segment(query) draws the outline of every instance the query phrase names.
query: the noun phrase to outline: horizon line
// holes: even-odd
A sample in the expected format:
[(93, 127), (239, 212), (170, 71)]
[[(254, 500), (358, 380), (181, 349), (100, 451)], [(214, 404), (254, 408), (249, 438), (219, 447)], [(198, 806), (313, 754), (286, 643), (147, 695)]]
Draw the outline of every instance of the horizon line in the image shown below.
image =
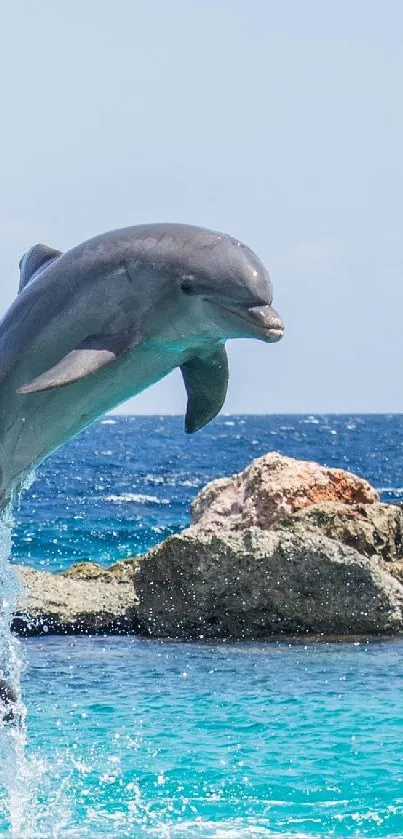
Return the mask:
[[(212, 421), (224, 417), (255, 416), (314, 416), (403, 416), (403, 411), (362, 411), (345, 410), (341, 411), (290, 411), (268, 412), (242, 412), (222, 413)], [(157, 417), (161, 417), (184, 418), (185, 414), (181, 413), (164, 412), (160, 411), (147, 413), (143, 412), (136, 413), (120, 412), (116, 409), (114, 409), (103, 416)]]

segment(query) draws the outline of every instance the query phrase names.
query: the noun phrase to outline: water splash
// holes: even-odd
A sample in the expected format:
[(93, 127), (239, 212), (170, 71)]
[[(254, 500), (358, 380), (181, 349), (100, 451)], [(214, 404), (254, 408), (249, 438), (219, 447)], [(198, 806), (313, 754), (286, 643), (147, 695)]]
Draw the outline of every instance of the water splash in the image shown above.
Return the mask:
[(6, 717), (0, 721), (0, 820), (9, 822), (9, 837), (30, 836), (25, 829), (26, 817), (26, 809), (30, 799), (32, 788), (28, 775), (28, 765), (25, 757), (26, 737), (26, 709), (22, 700), (20, 682), (24, 664), (24, 659), (20, 642), (11, 632), (11, 622), (18, 599), (22, 597), (23, 591), (16, 570), (10, 565), (11, 539), (13, 521), (10, 510), (4, 512), (0, 520), (0, 590), (1, 598), (0, 621), (0, 672), (17, 693), (17, 701), (13, 707), (14, 719), (8, 722)]

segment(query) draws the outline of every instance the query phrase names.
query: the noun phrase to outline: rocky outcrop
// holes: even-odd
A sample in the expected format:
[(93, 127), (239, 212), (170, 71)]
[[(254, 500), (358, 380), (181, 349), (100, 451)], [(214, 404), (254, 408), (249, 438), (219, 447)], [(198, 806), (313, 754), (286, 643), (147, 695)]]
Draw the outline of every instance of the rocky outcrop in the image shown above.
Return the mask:
[(134, 585), (139, 599), (138, 617), (152, 635), (183, 637), (265, 638), (274, 636), (313, 633), (332, 635), (389, 633), (403, 630), (403, 568), (402, 551), (403, 513), (400, 507), (381, 504), (377, 493), (366, 481), (342, 470), (325, 468), (315, 463), (298, 461), (273, 453), (257, 459), (244, 471), (232, 477), (212, 482), (199, 493), (192, 506), (193, 526), (179, 535), (171, 537), (147, 555), (137, 569)]
[(26, 598), (20, 603), (13, 622), (13, 629), (23, 635), (35, 635), (49, 633), (67, 634), (74, 633), (110, 633), (133, 632), (139, 630), (136, 610), (137, 602), (133, 587), (133, 576), (136, 559), (117, 563), (109, 569), (104, 569), (93, 563), (84, 563), (72, 566), (67, 572), (53, 574), (26, 567), (19, 566), (18, 570), (26, 591)]
[(150, 635), (162, 637), (199, 638), (261, 639), (281, 635), (314, 633), (332, 635), (389, 633), (399, 631), (403, 625), (403, 588), (377, 559), (368, 559), (352, 548), (314, 532), (301, 535), (283, 530), (264, 531), (254, 528), (241, 533), (203, 534), (191, 528), (180, 535), (169, 537), (164, 543), (153, 549), (136, 569), (135, 586), (138, 598), (138, 617)]
[(314, 530), (339, 541), (353, 548), (365, 556), (369, 557), (377, 555), (387, 562), (394, 562), (403, 556), (403, 508), (395, 505), (378, 503), (348, 505), (337, 502), (326, 502), (307, 507), (302, 510), (275, 523), (272, 528), (303, 534), (310, 530)]
[(196, 497), (191, 507), (192, 522), (205, 532), (240, 531), (254, 526), (264, 529), (270, 528), (275, 521), (313, 504), (332, 501), (348, 504), (370, 504), (379, 501), (379, 495), (366, 481), (352, 474), (339, 469), (326, 468), (314, 462), (300, 461), (273, 452), (255, 460), (244, 471), (229, 478), (219, 479), (208, 484)]
[(13, 626), (24, 634), (46, 632), (137, 632), (157, 637), (259, 639), (289, 635), (370, 635), (403, 632), (403, 507), (381, 504), (377, 493), (365, 480), (341, 470), (325, 468), (315, 463), (295, 460), (273, 453), (255, 460), (247, 469), (231, 478), (214, 481), (199, 493), (192, 506), (193, 525), (182, 533), (173, 536), (140, 558), (120, 562), (106, 570), (90, 562), (75, 566), (65, 573), (54, 575), (25, 568), (20, 571), (27, 588), (27, 602), (21, 606)]

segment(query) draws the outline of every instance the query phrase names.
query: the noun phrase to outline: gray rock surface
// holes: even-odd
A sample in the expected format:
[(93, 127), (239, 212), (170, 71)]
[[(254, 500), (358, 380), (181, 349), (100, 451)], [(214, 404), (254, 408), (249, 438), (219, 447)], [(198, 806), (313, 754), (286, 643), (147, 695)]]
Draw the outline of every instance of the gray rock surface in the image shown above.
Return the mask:
[(322, 633), (327, 635), (376, 634), (401, 631), (403, 625), (403, 586), (387, 571), (384, 562), (364, 557), (352, 548), (314, 532), (301, 535), (281, 530), (276, 532), (251, 529), (239, 534), (222, 533), (216, 536), (191, 529), (170, 538), (149, 552), (136, 569), (135, 586), (138, 599), (138, 618), (150, 634), (159, 637), (259, 639), (281, 634)]
[(273, 529), (279, 528), (302, 534), (308, 530), (320, 531), (324, 535), (337, 540), (356, 549), (360, 553), (368, 557), (378, 555), (388, 562), (393, 562), (403, 558), (403, 508), (396, 505), (379, 503), (346, 505), (339, 502), (325, 502), (307, 507), (302, 510), (275, 523)]
[(48, 633), (113, 633), (138, 631), (135, 591), (133, 587), (133, 576), (136, 560), (118, 563), (106, 570), (93, 563), (84, 563), (73, 566), (65, 573), (52, 574), (19, 565), (18, 570), (26, 591), (26, 597), (20, 604), (13, 622), (13, 629), (22, 635), (35, 635)]

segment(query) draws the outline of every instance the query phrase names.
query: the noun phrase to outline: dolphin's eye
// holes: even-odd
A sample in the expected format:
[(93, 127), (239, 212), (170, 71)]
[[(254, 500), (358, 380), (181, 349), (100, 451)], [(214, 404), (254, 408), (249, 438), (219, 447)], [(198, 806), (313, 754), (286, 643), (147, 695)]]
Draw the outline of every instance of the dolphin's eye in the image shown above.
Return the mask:
[(195, 282), (194, 284), (195, 278), (193, 275), (184, 275), (181, 279), (180, 287), (183, 293), (189, 295), (196, 293)]

